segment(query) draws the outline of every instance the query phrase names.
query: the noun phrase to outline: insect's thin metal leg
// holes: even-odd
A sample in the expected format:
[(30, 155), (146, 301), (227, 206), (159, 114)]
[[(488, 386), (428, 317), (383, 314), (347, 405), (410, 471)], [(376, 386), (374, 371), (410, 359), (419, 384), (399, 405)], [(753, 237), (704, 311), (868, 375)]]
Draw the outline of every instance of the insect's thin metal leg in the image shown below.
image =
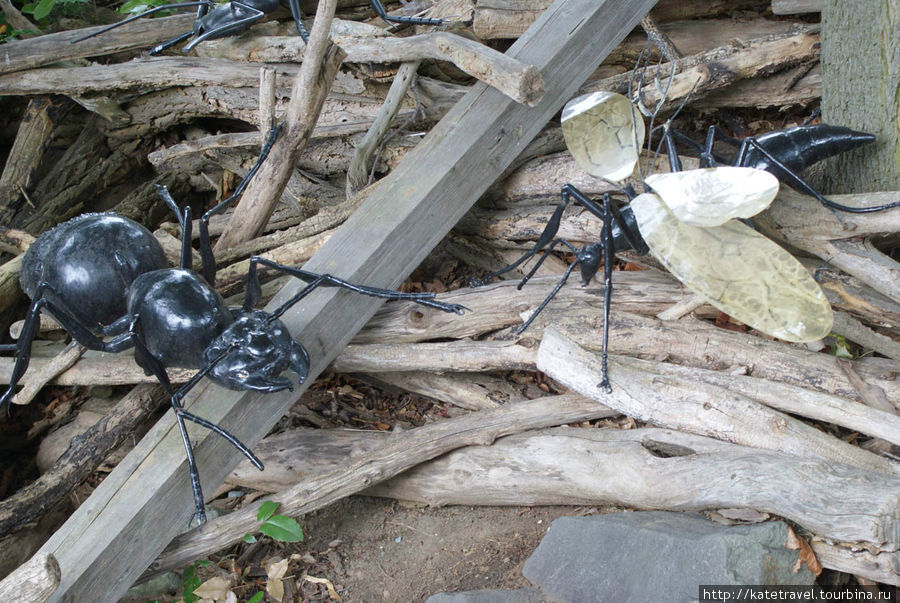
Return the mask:
[(355, 284), (329, 274), (319, 274), (280, 264), (254, 255), (250, 260), (250, 268), (248, 272), (246, 293), (244, 309), (248, 310), (258, 303), (260, 290), (257, 272), (257, 264), (261, 264), (301, 279), (309, 284), (281, 306), (270, 314), (270, 320), (275, 320), (319, 286), (344, 288), (365, 295), (385, 299), (410, 301), (447, 312), (462, 314), (467, 308), (458, 304), (448, 304), (434, 300), (434, 293), (409, 293)]
[(564, 239), (560, 238), (554, 240), (535, 264), (523, 277), (517, 286), (517, 290), (521, 290), (524, 285), (535, 275), (543, 263), (550, 255), (558, 244), (561, 244), (565, 246), (574, 254), (578, 255), (578, 251), (574, 246)]
[(558, 231), (563, 213), (568, 203), (568, 197), (565, 193), (562, 200), (557, 206), (547, 224), (532, 249), (527, 252), (517, 260), (502, 269), (489, 274), (481, 279), (472, 279), (471, 286), (481, 286), (488, 283), (496, 277), (511, 271), (536, 255), (553, 240)]
[(821, 106), (816, 108), (804, 122), (802, 122), (801, 126), (805, 126), (809, 124), (821, 115)]
[(517, 330), (517, 334), (521, 334), (523, 332), (530, 326), (533, 321), (543, 310), (561, 289), (564, 286), (576, 265), (581, 261), (576, 256), (576, 259), (572, 261), (558, 283), (550, 293), (535, 310), (529, 317), (521, 327)]
[(814, 197), (824, 206), (832, 210), (837, 210), (845, 212), (862, 214), (882, 211), (896, 207), (900, 207), (900, 201), (884, 204), (879, 206), (859, 207), (848, 206), (831, 201), (813, 188), (791, 169), (768, 151), (752, 138), (748, 138), (743, 141), (736, 165), (741, 165), (745, 158), (746, 147), (752, 146), (786, 174), (790, 181), (789, 184), (798, 188), (803, 192)]
[(443, 19), (428, 18), (420, 17), (392, 16), (387, 13), (380, 0), (370, 0), (370, 4), (373, 9), (380, 18), (387, 22), (392, 23), (427, 25), (433, 25), (438, 26), (443, 25), (444, 21)]
[(602, 340), (601, 363), (601, 383), (597, 386), (609, 393), (613, 392), (608, 377), (608, 347), (610, 320), (610, 309), (613, 289), (612, 276), (612, 263), (614, 251), (613, 247), (612, 224), (613, 217), (610, 198), (607, 193), (604, 197), (604, 222), (601, 235), (604, 253), (604, 282), (605, 286), (604, 299), (604, 323)]
[(289, 0), (289, 7), (299, 35), (304, 42), (308, 44), (309, 38), (309, 33), (301, 21), (302, 15), (299, 0)]
[(206, 40), (223, 36), (232, 31), (237, 32), (242, 31), (263, 17), (266, 13), (254, 7), (236, 0), (231, 0), (231, 8), (233, 14), (236, 7), (242, 8), (248, 12), (248, 16), (212, 29), (206, 31), (202, 34), (196, 37), (183, 47), (183, 52), (189, 52), (198, 44)]
[(216, 262), (212, 249), (209, 232), (209, 223), (211, 216), (223, 213), (232, 202), (241, 196), (248, 185), (268, 156), (283, 126), (281, 123), (276, 124), (273, 119), (266, 141), (262, 147), (256, 162), (240, 182), (231, 195), (205, 212), (199, 219), (199, 250), (202, 262), (202, 274), (204, 278), (211, 286), (215, 286)]
[[(193, 7), (197, 6), (202, 7), (209, 7), (212, 3), (208, 0), (196, 1), (177, 3), (155, 7), (136, 15), (127, 18), (75, 39), (70, 42), (73, 44), (97, 36), (124, 25), (154, 13), (164, 10)], [(194, 32), (189, 32), (189, 35)]]
[(186, 428), (185, 419), (193, 421), (211, 430), (225, 438), (243, 454), (259, 469), (263, 470), (263, 464), (249, 449), (234, 436), (222, 428), (184, 410), (181, 400), (216, 364), (230, 352), (230, 348), (226, 349), (215, 359), (194, 375), (190, 380), (175, 391), (161, 362), (150, 353), (140, 335), (135, 329), (138, 317), (134, 316), (129, 332), (135, 347), (135, 356), (141, 366), (149, 367), (169, 396), (185, 449), (187, 460), (198, 525), (206, 522), (205, 503), (199, 473), (189, 435)]
[(148, 54), (152, 56), (162, 52), (192, 37), (194, 34), (194, 30), (189, 30), (167, 41), (161, 43), (148, 50)]
[(12, 399), (19, 381), (25, 374), (30, 363), (32, 345), (39, 328), (41, 312), (45, 307), (74, 339), (89, 349), (108, 352), (122, 351), (131, 347), (126, 334), (105, 342), (92, 333), (92, 329), (81, 323), (59, 298), (53, 289), (46, 283), (40, 283), (35, 292), (35, 296), (27, 314), (17, 343), (1, 348), (2, 352), (16, 350), (16, 357), (8, 387), (0, 398), (0, 409)]

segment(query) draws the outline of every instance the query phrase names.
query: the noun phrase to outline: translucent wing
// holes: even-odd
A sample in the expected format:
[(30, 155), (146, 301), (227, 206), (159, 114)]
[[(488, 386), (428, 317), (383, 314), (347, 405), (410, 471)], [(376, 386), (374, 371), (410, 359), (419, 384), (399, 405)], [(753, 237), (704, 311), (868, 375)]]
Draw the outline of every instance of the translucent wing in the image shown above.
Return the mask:
[(820, 339), (830, 332), (833, 320), (831, 307), (818, 285), (796, 259), (772, 241), (738, 221), (730, 221), (718, 227), (702, 228), (687, 224), (677, 219), (655, 195), (645, 193), (630, 202), (641, 234), (655, 257), (684, 284), (707, 299), (715, 307), (760, 331), (787, 341), (806, 342)]
[(562, 130), (569, 150), (581, 168), (593, 176), (616, 181), (630, 176), (637, 162), (639, 151), (644, 142), (645, 128), (642, 119), (625, 96), (608, 92), (597, 92), (571, 99), (564, 107), (561, 117)]
[(769, 172), (752, 168), (738, 167), (718, 167), (650, 175), (645, 180), (678, 219), (692, 225), (708, 227), (721, 225), (734, 218), (748, 218), (757, 214), (770, 205), (779, 190), (779, 180)]

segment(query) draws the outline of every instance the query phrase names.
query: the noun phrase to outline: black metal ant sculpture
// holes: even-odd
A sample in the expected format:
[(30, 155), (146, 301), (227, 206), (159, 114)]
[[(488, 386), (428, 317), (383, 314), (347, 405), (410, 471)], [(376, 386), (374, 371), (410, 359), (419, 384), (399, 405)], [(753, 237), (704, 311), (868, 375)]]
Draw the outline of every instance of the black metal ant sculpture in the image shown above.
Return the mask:
[[(561, 244), (576, 256), (554, 288), (517, 332), (523, 332), (563, 286), (577, 264), (585, 285), (596, 275), (603, 260), (605, 289), (600, 388), (611, 391), (607, 373), (609, 312), (612, 290), (612, 258), (618, 251), (633, 250), (642, 255), (650, 252), (680, 280), (713, 305), (759, 330), (789, 341), (811, 341), (825, 337), (832, 327), (832, 308), (813, 279), (793, 257), (777, 245), (734, 218), (748, 218), (770, 204), (778, 189), (777, 179), (763, 171), (745, 166), (684, 171), (674, 151), (671, 129), (663, 134), (673, 173), (650, 176), (644, 181), (656, 192), (639, 195), (628, 185), (623, 191), (632, 203), (620, 210), (604, 194), (602, 207), (569, 183), (562, 187), (562, 198), (533, 248), (512, 264), (474, 283), (478, 285), (513, 269), (543, 250), (544, 254), (518, 284), (520, 289), (537, 271), (550, 252)], [(563, 128), (569, 148), (581, 167), (595, 176), (616, 180), (632, 172), (643, 137), (643, 121), (635, 117), (627, 97), (598, 92), (569, 102), (563, 112)], [(761, 137), (746, 143), (742, 150), (756, 149), (760, 163), (808, 188), (789, 168), (857, 146), (858, 139), (849, 143), (829, 126), (811, 131), (833, 142), (808, 152), (785, 143), (802, 137), (797, 135)], [(603, 221), (601, 241), (579, 248), (556, 236), (565, 207), (573, 199)], [(701, 150), (701, 168), (713, 168), (712, 133)], [(774, 158), (782, 152), (789, 156), (784, 162)], [(877, 211), (897, 204), (867, 210)], [(566, 119), (572, 123), (567, 134)], [(594, 144), (598, 136), (606, 139)]]
[[(244, 32), (268, 13), (273, 12), (279, 8), (281, 0), (232, 0), (219, 5), (209, 0), (199, 0), (158, 6), (76, 39), (72, 43), (80, 42), (159, 11), (180, 8), (199, 7), (197, 17), (193, 24), (192, 30), (179, 35), (152, 48), (148, 54), (155, 54), (192, 37), (195, 38), (183, 47), (183, 51), (188, 52), (202, 41), (234, 35)], [(370, 4), (378, 16), (390, 23), (412, 24), (440, 26), (444, 24), (444, 20), (420, 17), (394, 16), (388, 14), (379, 0), (370, 0)], [(304, 42), (308, 42), (309, 35), (301, 20), (300, 0), (287, 0), (298, 33)]]
[[(48, 310), (76, 341), (93, 351), (118, 352), (134, 347), (136, 362), (149, 374), (155, 375), (168, 394), (186, 450), (198, 523), (205, 522), (204, 499), (185, 420), (193, 421), (224, 437), (261, 470), (264, 466), (250, 450), (228, 431), (185, 410), (181, 400), (204, 376), (229, 389), (272, 392), (293, 388), (290, 380), (280, 374), (290, 368), (302, 383), (308, 375), (309, 357), (303, 346), (293, 338), (278, 317), (320, 286), (344, 288), (365, 295), (388, 299), (408, 300), (443, 311), (462, 313), (465, 307), (434, 301), (434, 293), (406, 293), (354, 284), (327, 274), (318, 274), (251, 256), (244, 306), (230, 310), (214, 288), (215, 267), (205, 222), (242, 192), (273, 144), (279, 130), (274, 127), (257, 163), (232, 196), (206, 213), (201, 221), (202, 277), (191, 269), (191, 208), (181, 213), (165, 187), (157, 186), (160, 195), (178, 217), (182, 230), (181, 268), (169, 268), (159, 243), (147, 229), (133, 221), (111, 213), (85, 214), (60, 225), (37, 238), (23, 258), (22, 287), (33, 301), (17, 344), (0, 346), (0, 350), (18, 352), (9, 387), (0, 399), (0, 408), (10, 400), (29, 363), (31, 347), (42, 310)], [(262, 296), (256, 269), (259, 264), (295, 276), (309, 284), (272, 313), (253, 309)], [(168, 379), (165, 367), (198, 368), (198, 372), (176, 391)]]

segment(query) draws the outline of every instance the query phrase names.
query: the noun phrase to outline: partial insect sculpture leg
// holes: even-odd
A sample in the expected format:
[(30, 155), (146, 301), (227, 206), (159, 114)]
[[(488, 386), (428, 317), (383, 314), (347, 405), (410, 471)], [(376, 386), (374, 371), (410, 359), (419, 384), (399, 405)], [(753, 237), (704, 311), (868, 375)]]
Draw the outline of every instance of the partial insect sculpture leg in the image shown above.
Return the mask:
[[(482, 279), (472, 279), (471, 286), (481, 286), (488, 283), (496, 277), (511, 271), (539, 253), (543, 249), (554, 240), (555, 235), (558, 231), (563, 213), (568, 203), (568, 197), (564, 192), (562, 200), (561, 200), (535, 244), (534, 247), (513, 263), (499, 270), (488, 275)], [(521, 288), (525, 281), (518, 286)]]
[(396, 16), (392, 16), (388, 14), (380, 0), (370, 0), (370, 4), (377, 15), (387, 22), (392, 23), (408, 24), (429, 25), (439, 26), (444, 23), (443, 19), (439, 19), (418, 17)]
[(184, 445), (186, 453), (198, 524), (204, 523), (206, 519), (204, 499), (198, 470), (189, 436), (184, 421), (189, 420), (209, 429), (226, 439), (260, 470), (264, 468), (263, 463), (236, 437), (224, 429), (213, 423), (184, 410), (182, 400), (193, 387), (215, 367), (232, 349), (225, 350), (215, 359), (200, 370), (186, 383), (175, 392), (161, 362), (148, 351), (140, 336), (134, 328), (139, 317), (134, 317), (128, 333), (135, 347), (135, 355), (142, 366), (150, 366), (154, 374), (169, 396)]
[(278, 0), (262, 7), (253, 6), (248, 3), (237, 0), (230, 0), (226, 8), (218, 7), (213, 12), (199, 18), (195, 22), (192, 32), (196, 37), (183, 47), (182, 52), (189, 52), (198, 44), (208, 39), (214, 39), (230, 35), (236, 35), (246, 30), (253, 24), (263, 18), (267, 11), (278, 9)]
[[(198, 14), (198, 19), (207, 13), (207, 11), (216, 5), (210, 0), (198, 0), (195, 1), (176, 3), (165, 5), (155, 7), (112, 24), (98, 30), (75, 39), (71, 41), (72, 44), (77, 43), (102, 34), (126, 24), (160, 11), (182, 8), (199, 7)], [(193, 35), (193, 30), (180, 35), (180, 37), (177, 41), (171, 40), (157, 47), (163, 49), (175, 44)], [(199, 13), (203, 10), (203, 14)]]
[[(209, 232), (209, 221), (212, 216), (223, 213), (234, 200), (240, 197), (267, 157), (284, 124), (272, 124), (266, 141), (255, 164), (241, 181), (231, 195), (204, 213), (199, 220), (199, 248), (202, 264), (202, 276), (211, 286), (215, 286), (216, 262), (212, 249)], [(190, 214), (184, 215), (179, 211), (176, 203), (164, 185), (156, 185), (158, 194), (163, 200), (178, 217), (183, 234), (182, 239), (182, 268), (191, 268), (190, 239), (191, 225)]]
[[(16, 344), (8, 344), (0, 347), (0, 351), (16, 351), (16, 359), (8, 387), (0, 399), (0, 409), (12, 399), (19, 381), (25, 373), (30, 363), (32, 344), (39, 327), (41, 310), (46, 309), (75, 340), (89, 349), (107, 352), (118, 352), (131, 348), (130, 337), (126, 334), (120, 334), (106, 343), (93, 333), (101, 330), (100, 325), (87, 326), (76, 319), (73, 312), (66, 307), (55, 290), (48, 283), (40, 283), (36, 289), (34, 299), (25, 318), (22, 330)], [(121, 320), (117, 320), (115, 324), (126, 324)]]
[(261, 264), (296, 277), (308, 283), (308, 285), (277, 309), (270, 314), (270, 320), (275, 320), (319, 286), (344, 288), (364, 295), (386, 299), (410, 301), (447, 312), (462, 314), (467, 308), (458, 304), (448, 304), (435, 301), (433, 293), (408, 293), (354, 284), (328, 274), (319, 274), (280, 264), (254, 255), (250, 260), (243, 311), (248, 312), (259, 303), (261, 296), (261, 288), (258, 277), (257, 265)]

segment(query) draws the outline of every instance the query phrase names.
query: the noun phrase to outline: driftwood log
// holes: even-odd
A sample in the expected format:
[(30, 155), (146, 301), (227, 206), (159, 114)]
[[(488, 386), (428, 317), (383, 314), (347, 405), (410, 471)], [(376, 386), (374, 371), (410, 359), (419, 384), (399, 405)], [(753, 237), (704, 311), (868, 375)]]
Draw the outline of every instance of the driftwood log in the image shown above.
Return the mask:
[[(753, 508), (789, 518), (819, 536), (841, 541), (869, 543), (882, 558), (897, 557), (897, 542), (890, 536), (900, 518), (900, 501), (896, 500), (897, 478), (883, 478), (846, 466), (817, 459), (755, 449), (670, 430), (650, 428), (623, 430), (560, 428), (522, 433), (498, 439), (493, 444), (464, 447), (369, 488), (362, 493), (436, 505), (617, 505), (647, 509), (712, 510), (723, 508)], [(347, 458), (368, 456), (394, 436), (380, 432), (325, 430), (294, 430), (264, 439), (257, 449), (267, 468), (261, 473), (247, 463), (240, 464), (228, 479), (230, 484), (272, 492), (287, 489), (296, 483), (339, 470)], [(900, 583), (900, 572), (889, 568), (861, 573), (873, 579), (894, 584)], [(851, 572), (853, 567), (829, 554), (823, 562), (828, 568)], [(876, 517), (868, 509), (880, 509)]]

